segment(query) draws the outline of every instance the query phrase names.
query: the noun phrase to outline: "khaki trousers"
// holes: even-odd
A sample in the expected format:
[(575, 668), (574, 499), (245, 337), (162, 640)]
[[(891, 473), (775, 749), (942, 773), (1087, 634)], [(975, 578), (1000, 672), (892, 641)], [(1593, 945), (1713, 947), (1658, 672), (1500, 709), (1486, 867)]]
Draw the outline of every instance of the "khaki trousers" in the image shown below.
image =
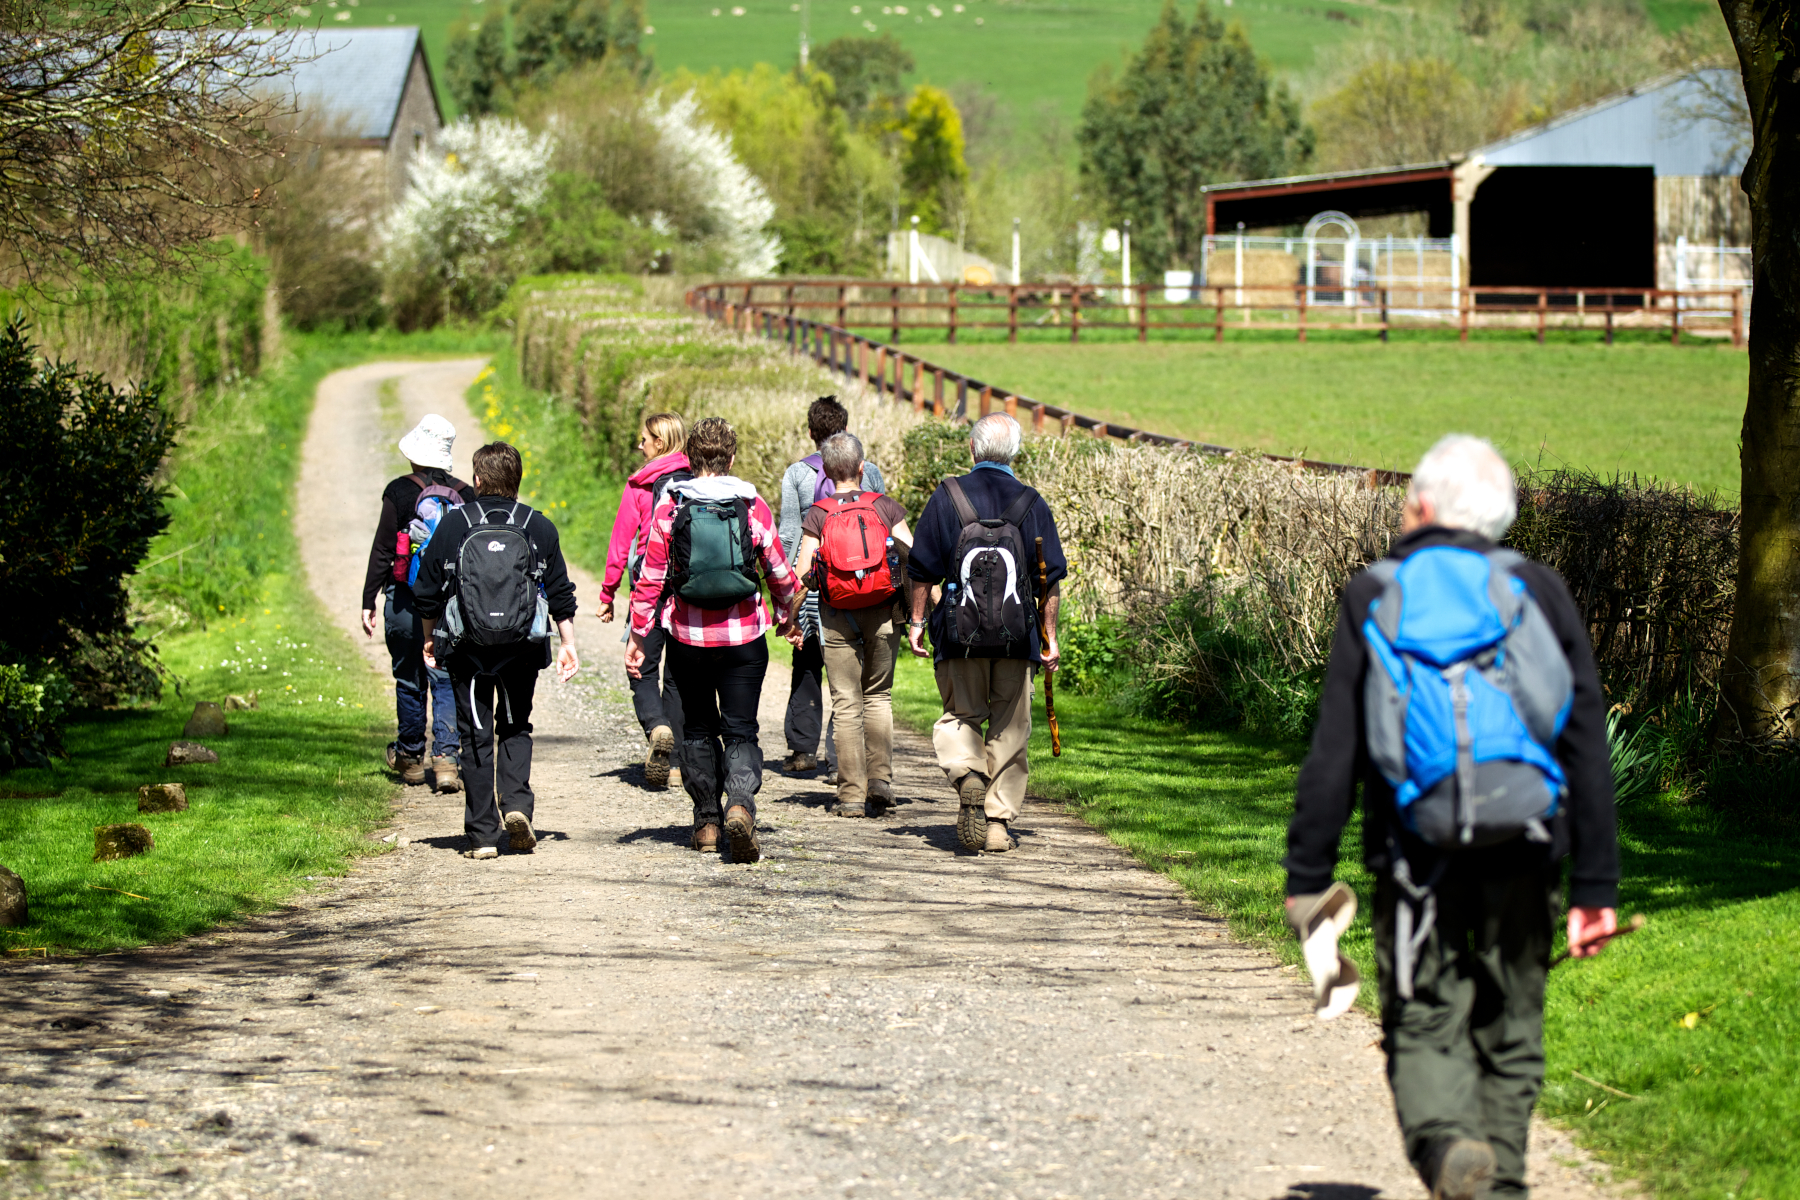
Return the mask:
[(980, 772), (990, 780), (984, 809), (988, 818), (1011, 821), (1021, 814), (1028, 777), (1027, 751), (1031, 730), (1032, 663), (1022, 659), (958, 658), (936, 664), (935, 674), (945, 713), (933, 725), (933, 743), (940, 764), (954, 787), (969, 772)]
[(880, 789), (889, 800), (892, 796), (892, 690), (900, 635), (893, 604), (885, 604), (863, 610), (839, 610), (822, 603), (820, 607), (822, 652), (832, 704), (839, 781), (837, 795), (839, 803), (852, 806), (865, 804), (872, 781), (886, 785)]

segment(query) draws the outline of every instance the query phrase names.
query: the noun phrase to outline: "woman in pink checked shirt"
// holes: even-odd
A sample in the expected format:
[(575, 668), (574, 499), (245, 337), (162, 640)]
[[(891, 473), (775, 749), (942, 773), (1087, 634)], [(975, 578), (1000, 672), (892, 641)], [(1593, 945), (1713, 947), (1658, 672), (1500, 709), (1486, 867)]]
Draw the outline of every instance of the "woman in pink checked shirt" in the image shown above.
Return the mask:
[[(631, 641), (626, 656), (627, 673), (638, 679), (645, 663), (644, 641), (657, 627), (667, 632), (668, 670), (680, 694), (684, 716), (682, 751), (683, 784), (694, 804), (693, 850), (712, 853), (720, 849), (721, 824), (735, 862), (752, 863), (761, 856), (755, 838), (755, 797), (763, 780), (757, 714), (769, 657), (765, 635), (772, 626), (796, 645), (800, 635), (793, 618), (801, 588), (783, 552), (772, 513), (751, 484), (730, 474), (737, 448), (736, 434), (722, 418), (704, 418), (689, 433), (686, 452), (697, 478), (673, 484), (652, 516), (642, 568), (630, 598)], [(682, 520), (735, 519), (745, 523), (773, 603), (773, 612), (758, 589), (723, 608), (706, 608), (682, 597), (686, 563), (676, 563), (676, 588), (669, 587), (672, 543), (691, 541), (691, 531), (676, 539), (677, 512), (686, 505), (692, 509)], [(755, 565), (748, 579), (755, 585)]]

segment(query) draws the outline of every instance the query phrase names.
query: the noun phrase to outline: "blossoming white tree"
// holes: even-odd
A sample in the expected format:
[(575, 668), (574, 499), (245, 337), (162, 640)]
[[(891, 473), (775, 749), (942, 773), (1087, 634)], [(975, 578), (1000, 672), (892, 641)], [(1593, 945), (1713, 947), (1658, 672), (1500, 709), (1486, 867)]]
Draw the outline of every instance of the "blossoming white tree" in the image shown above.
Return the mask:
[(465, 120), (442, 130), (436, 147), (420, 147), (409, 167), (409, 188), (383, 226), (383, 266), (399, 304), (430, 302), (420, 293), (446, 293), (471, 312), (486, 307), (494, 282), (490, 256), (544, 200), (554, 142), (549, 132), (533, 135), (515, 121), (491, 116), (472, 122)]
[(692, 91), (670, 101), (655, 96), (646, 100), (646, 113), (657, 128), (669, 168), (683, 175), (689, 188), (704, 200), (709, 234), (723, 257), (725, 270), (748, 278), (775, 274), (783, 248), (779, 237), (765, 229), (777, 211), (763, 184), (739, 161), (733, 151), (730, 136), (715, 129), (705, 119)]

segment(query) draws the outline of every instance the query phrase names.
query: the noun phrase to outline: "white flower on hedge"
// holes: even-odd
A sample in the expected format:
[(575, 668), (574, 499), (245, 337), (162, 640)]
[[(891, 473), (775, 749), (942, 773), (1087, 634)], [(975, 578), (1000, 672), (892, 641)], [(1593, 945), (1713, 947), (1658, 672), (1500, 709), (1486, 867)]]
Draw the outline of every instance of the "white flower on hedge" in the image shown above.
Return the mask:
[(733, 153), (730, 136), (715, 129), (704, 119), (693, 91), (671, 101), (647, 100), (647, 114), (658, 130), (663, 148), (674, 168), (689, 176), (695, 194), (705, 196), (709, 221), (728, 262), (725, 269), (745, 277), (760, 277), (775, 274), (783, 247), (779, 238), (765, 229), (777, 211), (764, 186)]
[(446, 279), (459, 279), (463, 262), (505, 240), (544, 200), (554, 141), (549, 132), (534, 136), (515, 121), (490, 116), (473, 123), (466, 119), (441, 130), (436, 147), (420, 147), (409, 165), (409, 188), (388, 218), (383, 233), (388, 268), (401, 270), (408, 264), (439, 270)]

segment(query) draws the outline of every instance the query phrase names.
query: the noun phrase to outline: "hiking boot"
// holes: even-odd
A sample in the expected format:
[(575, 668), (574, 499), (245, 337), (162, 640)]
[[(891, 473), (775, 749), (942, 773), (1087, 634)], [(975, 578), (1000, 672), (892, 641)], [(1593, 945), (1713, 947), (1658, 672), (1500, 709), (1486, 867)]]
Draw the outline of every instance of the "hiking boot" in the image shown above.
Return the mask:
[(841, 780), (836, 763), (827, 762), (824, 767), (824, 771), (820, 779), (826, 785), (832, 787), (838, 786)]
[(733, 805), (727, 810), (724, 830), (730, 845), (733, 862), (748, 864), (757, 862), (760, 857), (760, 850), (755, 837), (754, 823), (747, 808), (742, 805)]
[(837, 801), (832, 806), (830, 811), (836, 816), (846, 818), (854, 818), (861, 819), (867, 815), (866, 805), (858, 806), (852, 805), (842, 801)]
[(1008, 822), (996, 819), (989, 819), (986, 823), (987, 827), (984, 847), (984, 851), (990, 853), (1003, 853), (1017, 848), (1017, 841), (1008, 833)]
[(718, 853), (720, 849), (720, 827), (715, 824), (707, 824), (700, 827), (693, 832), (691, 846), (693, 850), (703, 853)]
[(386, 752), (386, 762), (389, 768), (400, 773), (404, 783), (411, 785), (425, 783), (426, 770), (422, 756), (402, 754), (398, 752), (395, 744), (389, 743)]
[(459, 773), (458, 759), (451, 755), (437, 755), (432, 760), (431, 767), (435, 777), (436, 789), (442, 793), (459, 793), (462, 789)]
[(671, 769), (670, 758), (674, 748), (674, 737), (670, 727), (665, 724), (654, 727), (648, 735), (648, 748), (644, 766), (646, 786), (651, 789), (663, 789), (669, 786)]
[(818, 768), (818, 762), (815, 756), (810, 753), (795, 751), (782, 760), (781, 771), (791, 774), (814, 771)]
[(1480, 1200), (1488, 1195), (1490, 1182), (1496, 1168), (1496, 1158), (1488, 1142), (1459, 1138), (1448, 1142), (1439, 1153), (1431, 1192), (1432, 1200)]
[(874, 819), (885, 817), (893, 806), (892, 785), (886, 781), (872, 780), (868, 786), (868, 794), (865, 802), (864, 811), (866, 817)]
[(506, 814), (504, 820), (505, 827), (510, 839), (510, 848), (513, 852), (526, 853), (533, 851), (538, 840), (529, 819), (521, 812), (515, 811)]
[(978, 772), (970, 772), (962, 777), (957, 786), (961, 806), (957, 822), (958, 837), (963, 848), (971, 852), (980, 852), (986, 848), (988, 840), (988, 822), (985, 810), (985, 797), (989, 781)]
[(496, 859), (499, 853), (497, 846), (482, 846), (473, 848), (464, 852), (467, 858), (478, 860)]

